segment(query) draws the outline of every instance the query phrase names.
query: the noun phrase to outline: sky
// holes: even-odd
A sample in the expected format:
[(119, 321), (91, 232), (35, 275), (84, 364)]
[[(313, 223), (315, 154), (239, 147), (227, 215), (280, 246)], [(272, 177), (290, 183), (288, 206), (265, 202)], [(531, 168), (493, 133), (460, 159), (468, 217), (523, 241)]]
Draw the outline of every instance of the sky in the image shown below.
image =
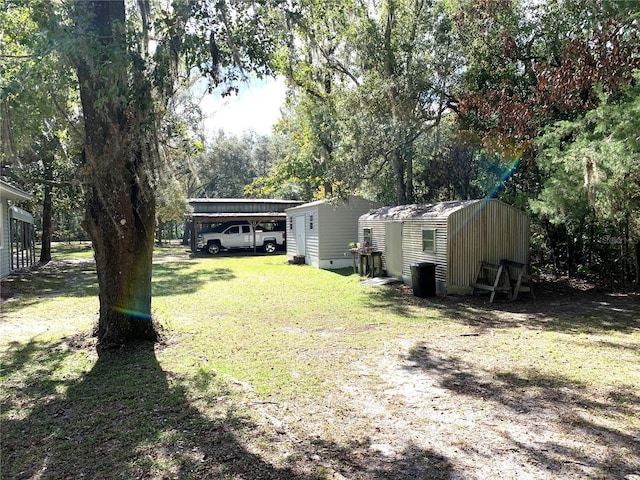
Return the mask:
[(271, 128), (280, 117), (280, 109), (284, 103), (286, 89), (284, 79), (279, 78), (275, 79), (252, 80), (249, 85), (241, 86), (239, 94), (221, 98), (220, 93), (215, 92), (204, 97), (200, 104), (206, 117), (205, 124), (206, 133), (212, 134), (222, 129), (231, 134), (240, 135), (245, 131), (252, 129), (257, 133), (266, 135), (271, 133)]

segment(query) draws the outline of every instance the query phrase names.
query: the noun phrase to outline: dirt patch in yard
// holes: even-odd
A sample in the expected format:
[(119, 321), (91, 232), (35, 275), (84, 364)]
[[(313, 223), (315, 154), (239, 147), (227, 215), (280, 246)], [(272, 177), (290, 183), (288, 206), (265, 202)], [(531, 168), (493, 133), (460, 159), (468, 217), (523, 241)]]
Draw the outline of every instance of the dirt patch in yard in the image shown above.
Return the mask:
[[(450, 317), (458, 316), (459, 325), (433, 337), (407, 338), (356, 353), (348, 372), (337, 383), (338, 387), (314, 404), (261, 404), (263, 434), (272, 433), (278, 440), (261, 452), (277, 464), (285, 457), (287, 466), (301, 472), (324, 472), (325, 478), (370, 479), (611, 479), (640, 480), (640, 385), (590, 385), (578, 374), (551, 374), (545, 364), (558, 361), (551, 344), (539, 357), (526, 350), (531, 339), (545, 330), (593, 343), (594, 349), (607, 342), (607, 331), (629, 333), (636, 340), (610, 343), (624, 355), (640, 357), (640, 307), (637, 295), (587, 291), (546, 285), (538, 290), (538, 300), (488, 303), (486, 297), (440, 297), (429, 300)], [(493, 347), (510, 341), (515, 351), (520, 347), (529, 358), (524, 364), (510, 365), (503, 356), (491, 354)], [(399, 295), (411, 295), (411, 290), (397, 285)], [(575, 365), (579, 371), (589, 365)]]

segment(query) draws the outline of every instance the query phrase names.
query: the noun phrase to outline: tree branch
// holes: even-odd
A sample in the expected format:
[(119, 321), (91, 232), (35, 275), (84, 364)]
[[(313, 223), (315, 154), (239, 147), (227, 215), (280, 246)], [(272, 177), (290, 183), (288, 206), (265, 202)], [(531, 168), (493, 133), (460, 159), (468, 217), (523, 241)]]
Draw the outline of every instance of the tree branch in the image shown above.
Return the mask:
[(0, 54), (0, 58), (5, 59), (18, 59), (33, 58), (37, 58), (37, 55), (12, 55), (2, 54), (1, 56)]
[(55, 96), (51, 91), (49, 97), (53, 100), (53, 103), (56, 108), (63, 116), (67, 122), (72, 131), (77, 134), (80, 138), (84, 138), (84, 133), (79, 131), (76, 127), (74, 122), (72, 120), (67, 114), (67, 113), (59, 104)]

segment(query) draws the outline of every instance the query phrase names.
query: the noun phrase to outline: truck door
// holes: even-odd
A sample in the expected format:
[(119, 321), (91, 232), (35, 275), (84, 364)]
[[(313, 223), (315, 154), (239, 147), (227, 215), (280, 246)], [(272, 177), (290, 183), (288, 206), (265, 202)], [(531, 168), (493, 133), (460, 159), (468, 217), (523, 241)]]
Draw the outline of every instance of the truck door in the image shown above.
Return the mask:
[(237, 248), (242, 246), (241, 226), (231, 226), (224, 232), (223, 245), (226, 248)]
[(248, 225), (243, 225), (241, 226), (242, 238), (242, 244), (239, 246), (248, 247), (253, 247), (254, 245), (253, 246), (254, 237), (250, 226)]

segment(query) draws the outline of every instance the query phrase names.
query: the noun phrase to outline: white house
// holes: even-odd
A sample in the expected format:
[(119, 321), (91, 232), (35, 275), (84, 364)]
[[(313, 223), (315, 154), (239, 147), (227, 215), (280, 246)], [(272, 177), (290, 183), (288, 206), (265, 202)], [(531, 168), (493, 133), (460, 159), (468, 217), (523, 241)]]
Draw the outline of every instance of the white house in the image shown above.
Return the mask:
[(286, 209), (287, 223), (287, 258), (291, 261), (296, 257), (304, 257), (305, 263), (323, 269), (338, 269), (352, 266), (353, 259), (349, 251), (349, 244), (358, 240), (358, 219), (364, 214), (378, 207), (376, 203), (357, 196), (350, 196), (346, 199), (325, 199)]
[(31, 214), (20, 208), (16, 204), (21, 202), (28, 201), (32, 195), (1, 180), (0, 181), (0, 279), (17, 270), (31, 266), (35, 261), (35, 240), (34, 221)]
[(497, 199), (484, 200), (454, 201), (423, 205), (407, 205), (381, 208), (372, 213), (361, 216), (359, 220), (358, 239), (361, 243), (368, 242), (372, 248), (383, 252), (383, 266), (389, 276), (401, 279), (407, 284), (411, 284), (411, 265), (415, 263), (428, 262), (436, 264), (435, 271), (437, 294), (449, 293), (460, 294), (473, 293), (472, 284), (480, 262), (498, 264), (502, 259), (525, 264), (529, 262), (530, 223), (527, 214)]

